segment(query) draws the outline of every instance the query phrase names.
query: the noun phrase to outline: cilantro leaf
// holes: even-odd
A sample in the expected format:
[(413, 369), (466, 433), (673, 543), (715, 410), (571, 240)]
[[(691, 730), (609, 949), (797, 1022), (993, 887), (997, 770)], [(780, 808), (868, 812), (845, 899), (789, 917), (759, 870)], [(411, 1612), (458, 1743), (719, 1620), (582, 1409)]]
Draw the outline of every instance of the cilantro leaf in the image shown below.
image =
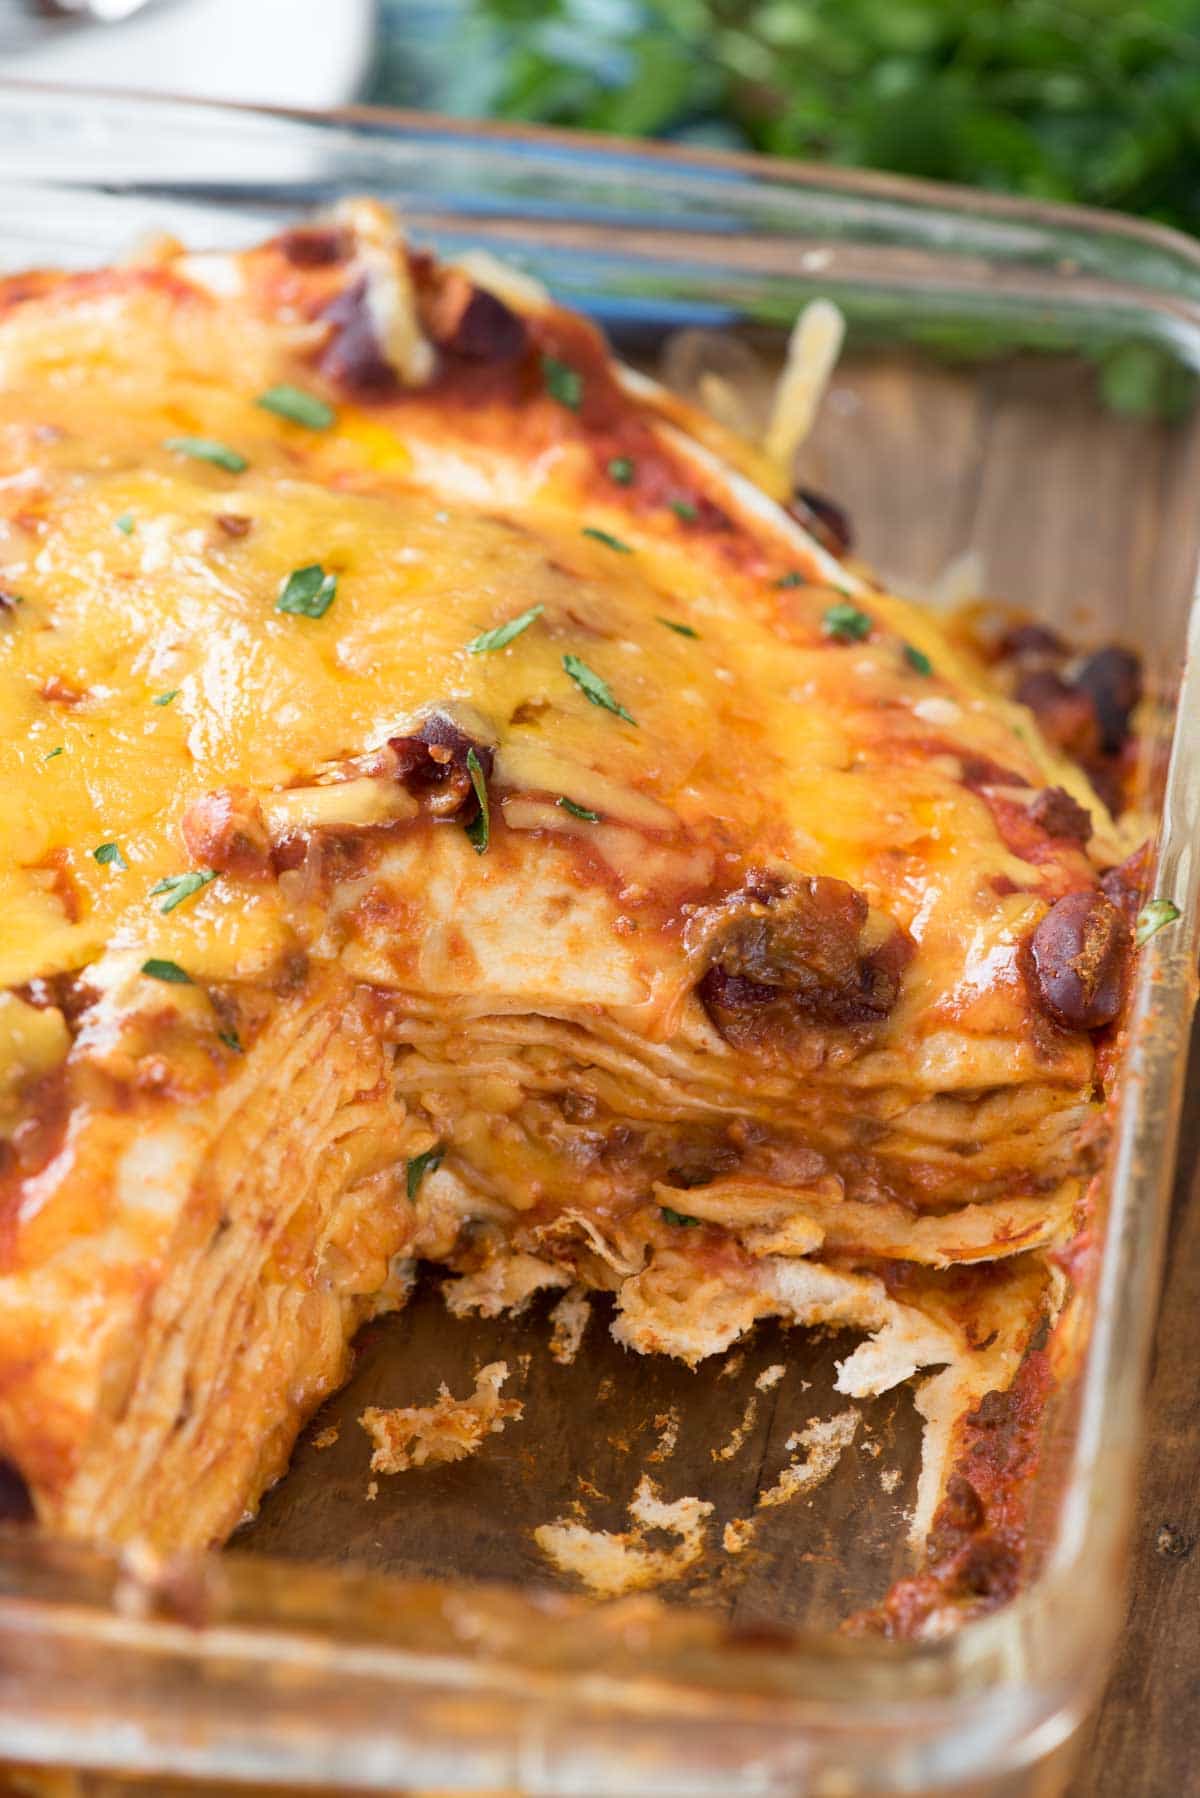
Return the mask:
[(153, 697), (151, 703), (157, 707), (164, 707), (170, 704), (178, 694), (179, 689), (173, 689), (164, 692)]
[(682, 1227), (700, 1227), (703, 1220), (690, 1215), (681, 1213), (667, 1206), (660, 1206), (660, 1211), (664, 1221), (672, 1225)]
[(558, 403), (571, 410), (578, 411), (581, 407), (584, 395), (584, 382), (581, 373), (568, 364), (546, 352), (540, 360), (545, 389)]
[(556, 800), (555, 804), (579, 820), (593, 823), (600, 821), (600, 814), (577, 804), (566, 796), (559, 796)]
[(1135, 925), (1135, 945), (1141, 947), (1160, 930), (1178, 920), (1181, 915), (1180, 908), (1171, 900), (1159, 897), (1151, 899), (1138, 914)]
[(688, 500), (676, 499), (670, 502), (671, 509), (682, 522), (695, 522), (699, 515), (697, 506)]
[(125, 511), (114, 519), (115, 528), (124, 534), (129, 535), (133, 533), (135, 526), (134, 516), (131, 512)]
[(904, 660), (917, 672), (927, 676), (933, 673), (933, 664), (927, 654), (911, 644), (905, 643), (903, 647)]
[(657, 622), (679, 635), (691, 639), (699, 639), (700, 633), (690, 626), (670, 619), (661, 615), (657, 617)]
[(239, 452), (218, 440), (197, 436), (184, 436), (169, 437), (163, 444), (166, 449), (190, 458), (207, 462), (231, 473), (242, 473), (249, 465), (247, 459)]
[(861, 641), (869, 635), (873, 625), (871, 617), (848, 601), (839, 601), (827, 608), (822, 618), (822, 627), (826, 635), (843, 642)]
[(789, 589), (798, 587), (808, 584), (805, 576), (797, 571), (790, 571), (775, 581), (775, 586), (780, 589)]
[(337, 576), (324, 570), (320, 563), (303, 566), (289, 574), (280, 591), (275, 608), (279, 612), (307, 617), (315, 620), (323, 617), (335, 598), (337, 589)]
[(174, 961), (160, 958), (149, 958), (142, 964), (141, 972), (152, 978), (171, 984), (194, 984), (191, 976)]
[(336, 413), (326, 402), (310, 392), (289, 383), (281, 383), (272, 386), (258, 396), (256, 402), (259, 407), (285, 419), (312, 430), (327, 430), (335, 423)]
[(599, 542), (614, 551), (625, 554), (633, 554), (631, 547), (611, 533), (595, 527), (586, 526), (581, 529), (583, 535)]
[(408, 1160), (406, 1166), (406, 1194), (410, 1203), (415, 1200), (425, 1174), (436, 1170), (444, 1158), (444, 1147), (440, 1144)]
[(158, 909), (165, 916), (216, 878), (215, 870), (192, 870), (179, 875), (168, 876), (158, 881), (150, 890), (150, 897), (165, 895), (163, 902)]
[(465, 827), (467, 836), (478, 854), (483, 854), (488, 850), (490, 839), (490, 809), (485, 777), (476, 750), (472, 747), (467, 752), (466, 763), (479, 808), (478, 816)]
[(607, 464), (607, 472), (610, 478), (619, 485), (628, 486), (633, 482), (636, 470), (634, 461), (625, 455), (611, 458)]
[(231, 1028), (227, 1030), (218, 1031), (219, 1040), (234, 1052), (240, 1054), (244, 1054), (245, 1050), (236, 1029)]
[(530, 626), (544, 611), (544, 605), (538, 603), (505, 623), (474, 638), (467, 646), (468, 652), (472, 654), (488, 653), (505, 647)]
[(43, 762), (47, 762), (60, 756), (64, 753), (64, 746), (60, 745), (53, 748), (42, 757)]
[(127, 871), (129, 865), (125, 859), (116, 841), (107, 841), (97, 846), (92, 852), (94, 860), (100, 865), (111, 865), (122, 871)]
[(568, 675), (575, 681), (590, 702), (611, 712), (636, 727), (636, 720), (615, 698), (608, 684), (579, 658), (572, 654), (564, 654), (563, 666)]

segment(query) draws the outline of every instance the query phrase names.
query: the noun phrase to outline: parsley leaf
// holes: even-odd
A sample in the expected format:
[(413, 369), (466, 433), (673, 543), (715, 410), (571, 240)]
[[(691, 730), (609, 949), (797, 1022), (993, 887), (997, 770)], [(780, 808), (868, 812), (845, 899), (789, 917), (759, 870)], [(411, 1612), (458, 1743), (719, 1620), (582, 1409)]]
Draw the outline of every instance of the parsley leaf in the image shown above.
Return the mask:
[(905, 643), (903, 647), (904, 660), (917, 672), (927, 676), (933, 673), (933, 665), (927, 654), (911, 644)]
[(659, 615), (656, 620), (661, 624), (678, 635), (692, 639), (699, 639), (700, 633), (690, 626)]
[(335, 422), (336, 414), (328, 404), (317, 396), (289, 383), (281, 383), (272, 386), (257, 397), (256, 404), (261, 408), (311, 430), (328, 430)]
[(475, 749), (471, 747), (467, 752), (466, 763), (479, 808), (478, 816), (465, 827), (467, 836), (478, 854), (486, 853), (490, 840), (490, 811), (486, 782), (480, 761)]
[(560, 807), (576, 818), (588, 822), (600, 822), (600, 814), (577, 804), (566, 796), (561, 796), (556, 799), (556, 805)]
[(190, 975), (176, 963), (167, 959), (149, 958), (142, 964), (141, 972), (152, 978), (171, 984), (194, 984)]
[(164, 877), (150, 889), (150, 897), (165, 895), (163, 902), (158, 909), (164, 915), (170, 912), (216, 878), (215, 870), (192, 870), (182, 874)]
[(1161, 929), (1178, 920), (1181, 915), (1180, 908), (1171, 900), (1164, 898), (1153, 898), (1143, 907), (1136, 920), (1134, 938), (1136, 946), (1141, 947)]
[(570, 410), (579, 411), (584, 395), (584, 382), (581, 374), (568, 364), (550, 354), (542, 354), (541, 365), (545, 389), (553, 399)]
[(218, 440), (195, 436), (178, 436), (165, 439), (164, 448), (188, 457), (210, 463), (230, 473), (242, 473), (249, 465), (247, 459), (239, 452)]
[(530, 626), (544, 612), (544, 605), (539, 603), (505, 623), (474, 638), (467, 646), (468, 652), (472, 654), (488, 653), (505, 647)]
[(122, 871), (127, 871), (128, 865), (116, 841), (107, 841), (97, 846), (92, 852), (94, 860), (100, 865), (111, 865)]
[(599, 542), (617, 552), (625, 554), (633, 554), (631, 547), (615, 536), (599, 528), (587, 526), (582, 528), (583, 535)]
[(680, 499), (670, 501), (670, 508), (682, 522), (695, 522), (699, 515), (698, 508), (692, 502)]
[(420, 1186), (425, 1174), (436, 1170), (444, 1158), (444, 1148), (441, 1144), (436, 1146), (408, 1160), (406, 1166), (406, 1192), (409, 1202), (415, 1201)]
[(805, 576), (797, 571), (790, 571), (774, 582), (776, 587), (782, 589), (789, 589), (798, 587), (808, 584)]
[(873, 624), (871, 617), (847, 601), (839, 601), (829, 607), (823, 615), (822, 626), (825, 633), (839, 641), (846, 642), (861, 641), (869, 635)]
[(664, 1221), (675, 1226), (684, 1227), (700, 1227), (703, 1220), (690, 1215), (681, 1213), (667, 1206), (661, 1206), (660, 1210)]
[(316, 619), (323, 617), (332, 603), (337, 591), (337, 576), (324, 570), (320, 563), (303, 566), (289, 574), (281, 589), (275, 609), (280, 612)]
[(635, 464), (632, 459), (626, 456), (619, 456), (611, 459), (607, 465), (607, 472), (610, 478), (619, 485), (627, 486), (632, 483), (635, 475)]
[(179, 689), (172, 689), (157, 695), (152, 699), (151, 703), (158, 707), (164, 707), (170, 704), (178, 694)]
[(610, 711), (632, 725), (636, 725), (636, 720), (615, 698), (608, 684), (579, 658), (572, 654), (564, 654), (563, 666), (568, 675), (574, 680), (591, 703)]
[(131, 535), (136, 527), (132, 512), (127, 511), (114, 518), (114, 526), (125, 535)]

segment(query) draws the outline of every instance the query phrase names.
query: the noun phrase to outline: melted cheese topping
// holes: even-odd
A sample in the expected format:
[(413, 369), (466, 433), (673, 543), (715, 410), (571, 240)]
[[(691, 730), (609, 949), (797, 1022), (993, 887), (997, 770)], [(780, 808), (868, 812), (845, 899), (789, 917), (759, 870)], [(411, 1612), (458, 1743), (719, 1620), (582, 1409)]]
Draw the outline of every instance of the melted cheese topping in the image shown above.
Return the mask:
[[(419, 397), (369, 410), (340, 401), (332, 430), (310, 431), (263, 410), (256, 396), (295, 369), (313, 330), (158, 272), (65, 280), (36, 303), (10, 305), (0, 320), (0, 583), (20, 600), (0, 626), (0, 984), (85, 965), (109, 942), (178, 960), (199, 976), (245, 977), (270, 965), (287, 938), (276, 897), (221, 878), (164, 918), (149, 889), (188, 867), (179, 820), (199, 794), (237, 784), (264, 795), (313, 781), (326, 765), (404, 732), (430, 705), (469, 706), (501, 746), (502, 768), (552, 768), (541, 812), (512, 820), (570, 830), (571, 815), (547, 809), (559, 795), (638, 821), (667, 818), (705, 857), (689, 871), (717, 878), (722, 855), (850, 880), (918, 937), (922, 953), (907, 983), (909, 1011), (988, 986), (1056, 882), (1054, 864), (1034, 868), (1009, 853), (954, 758), (964, 751), (990, 757), (1033, 785), (1070, 779), (927, 614), (874, 592), (861, 601), (876, 625), (868, 642), (837, 642), (821, 622), (836, 593), (775, 583), (805, 559), (784, 534), (752, 551), (658, 509), (639, 513), (611, 481), (598, 488), (573, 415), (542, 393), (515, 415), (502, 405), (455, 408)], [(316, 562), (337, 577), (337, 598), (320, 620), (279, 612), (275, 604), (290, 571)], [(236, 475), (164, 446), (182, 435), (219, 440), (248, 461)], [(591, 702), (562, 668), (569, 653), (602, 678), (636, 725)], [(534, 605), (538, 621), (500, 653), (471, 655), (471, 639)], [(931, 657), (932, 678), (908, 665), (905, 643)], [(126, 869), (93, 854), (116, 841)], [(229, 535), (221, 516), (250, 521), (245, 536)]]
[[(843, 569), (774, 504), (770, 462), (611, 363), (595, 332), (533, 292), (431, 268), (361, 208), (308, 242), (208, 260), (165, 249), (153, 265), (79, 277), (31, 276), (0, 288), (0, 1440), (57, 1528), (174, 1542), (219, 1538), (282, 1467), (299, 1420), (342, 1375), (345, 1342), (366, 1314), (401, 1297), (403, 1257), (440, 1259), (461, 1275), (452, 1304), (493, 1311), (541, 1287), (604, 1286), (616, 1292), (618, 1339), (698, 1360), (770, 1314), (873, 1333), (841, 1366), (840, 1389), (868, 1393), (936, 1365), (931, 1431), (1010, 1373), (1045, 1305), (1041, 1251), (1070, 1227), (1079, 1131), (1095, 1104), (1092, 1039), (1049, 1024), (1031, 998), (1021, 956), (1045, 909), (1122, 851), (1097, 799), (932, 617)], [(801, 895), (808, 876), (851, 883), (817, 919), (836, 965), (838, 916), (867, 912), (845, 993), (874, 973), (866, 951), (897, 949), (896, 1003), (843, 1024), (804, 1010), (774, 1044), (726, 1032), (696, 983), (722, 966), (702, 932), (746, 921), (751, 877)], [(491, 838), (436, 813), (406, 757), (432, 721), (478, 746)], [(1048, 784), (1072, 790), (1097, 823), (1092, 848), (1006, 818)], [(243, 817), (258, 863), (192, 855), (209, 794)], [(1008, 1333), (941, 1269), (1008, 1255), (993, 1284)], [(313, 568), (329, 584), (318, 616), (279, 607), (290, 576)], [(282, 382), (323, 403), (305, 426), (259, 403)], [(475, 641), (520, 617), (524, 627), (500, 648)]]

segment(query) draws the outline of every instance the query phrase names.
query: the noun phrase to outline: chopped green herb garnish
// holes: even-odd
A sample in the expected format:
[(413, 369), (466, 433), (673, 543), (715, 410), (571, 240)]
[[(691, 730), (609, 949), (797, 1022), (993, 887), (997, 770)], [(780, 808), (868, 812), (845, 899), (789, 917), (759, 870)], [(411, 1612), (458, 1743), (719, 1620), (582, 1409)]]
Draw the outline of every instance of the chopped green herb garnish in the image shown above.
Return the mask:
[(166, 439), (164, 447), (179, 454), (210, 463), (231, 473), (240, 473), (248, 467), (248, 461), (241, 453), (218, 440), (191, 436), (178, 436)]
[(444, 1149), (442, 1145), (438, 1145), (408, 1160), (406, 1166), (406, 1194), (410, 1202), (415, 1200), (422, 1181), (426, 1173), (435, 1171), (441, 1163), (444, 1156)]
[(159, 707), (164, 707), (170, 704), (178, 694), (179, 689), (172, 689), (157, 695), (152, 699), (152, 704)]
[(699, 639), (699, 633), (689, 625), (675, 621), (661, 615), (656, 618), (658, 622), (677, 634), (692, 639)]
[(276, 611), (317, 619), (322, 618), (332, 603), (337, 591), (337, 576), (324, 570), (319, 563), (294, 570), (286, 579), (276, 602)]
[(179, 875), (164, 877), (150, 889), (150, 897), (164, 895), (163, 903), (159, 907), (160, 912), (165, 915), (217, 878), (215, 870), (192, 870)]
[(695, 522), (699, 515), (697, 507), (690, 501), (678, 499), (670, 501), (671, 509), (682, 522)]
[(911, 644), (906, 643), (903, 647), (903, 652), (906, 662), (917, 672), (923, 675), (931, 675), (933, 671), (933, 664), (927, 654)]
[(491, 652), (505, 647), (530, 626), (544, 612), (544, 607), (540, 602), (503, 624), (476, 637), (467, 646), (469, 653), (476, 654)]
[(114, 523), (116, 528), (125, 535), (129, 535), (133, 533), (135, 526), (134, 516), (131, 512), (126, 511), (114, 519)]
[(486, 782), (481, 764), (475, 749), (471, 747), (467, 754), (466, 763), (479, 808), (478, 816), (465, 827), (467, 836), (478, 854), (484, 854), (489, 847), (490, 835), (490, 812)]
[(613, 713), (635, 726), (637, 721), (615, 698), (607, 683), (576, 656), (567, 653), (563, 658), (563, 667), (592, 703)]
[(582, 375), (568, 364), (549, 354), (542, 354), (541, 363), (544, 384), (547, 392), (559, 403), (571, 410), (578, 411), (581, 407), (584, 395), (584, 383)]
[(1138, 914), (1135, 925), (1135, 943), (1139, 948), (1161, 929), (1178, 920), (1181, 915), (1180, 908), (1171, 900), (1164, 898), (1154, 898), (1147, 903)]
[(111, 865), (122, 871), (127, 871), (128, 865), (116, 841), (107, 841), (97, 846), (92, 852), (94, 860), (101, 865)]
[(607, 465), (607, 472), (610, 478), (619, 485), (627, 486), (631, 484), (635, 475), (635, 464), (631, 458), (624, 456), (611, 458)]
[(577, 804), (566, 796), (559, 796), (556, 801), (557, 805), (579, 820), (594, 823), (600, 821), (600, 814)]
[(787, 589), (799, 587), (808, 584), (805, 576), (797, 571), (790, 571), (775, 582), (776, 588)]
[(603, 544), (614, 551), (625, 554), (633, 554), (631, 547), (612, 534), (598, 528), (589, 526), (582, 529), (582, 534)]
[(682, 1227), (698, 1227), (702, 1225), (702, 1220), (693, 1216), (681, 1213), (667, 1206), (661, 1206), (660, 1211), (664, 1220), (671, 1225)]
[(236, 1029), (218, 1032), (220, 1041), (234, 1052), (240, 1054), (244, 1053), (244, 1048)]
[(170, 960), (157, 958), (149, 958), (142, 965), (141, 972), (152, 978), (171, 984), (194, 984), (190, 975), (176, 963)]
[(870, 634), (873, 621), (869, 616), (847, 601), (840, 601), (827, 608), (822, 619), (823, 629), (827, 635), (844, 642), (862, 641)]
[(312, 430), (327, 430), (335, 423), (336, 413), (327, 403), (315, 395), (291, 384), (283, 383), (274, 385), (258, 396), (256, 403), (260, 407), (290, 421)]
[(54, 748), (50, 751), (42, 758), (44, 762), (54, 759), (64, 753), (64, 747), (60, 745)]

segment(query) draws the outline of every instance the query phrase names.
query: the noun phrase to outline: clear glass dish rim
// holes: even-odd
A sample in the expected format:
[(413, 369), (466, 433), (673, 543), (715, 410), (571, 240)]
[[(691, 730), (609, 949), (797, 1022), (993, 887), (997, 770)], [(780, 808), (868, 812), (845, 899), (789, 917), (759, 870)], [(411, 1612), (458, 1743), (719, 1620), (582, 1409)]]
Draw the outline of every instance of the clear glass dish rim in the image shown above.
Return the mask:
[[(586, 1705), (601, 1673), (614, 1717), (655, 1712), (664, 1692), (674, 1706), (703, 1693), (707, 1727), (753, 1709), (759, 1728), (779, 1735), (834, 1730), (847, 1736), (898, 1707), (908, 1733), (936, 1738), (948, 1715), (1008, 1689), (1014, 1696), (1013, 1742), (1052, 1729), (1068, 1692), (1095, 1686), (1120, 1615), (1113, 1593), (1127, 1540), (1142, 1384), (1148, 1363), (1196, 978), (1196, 914), (1200, 873), (1200, 610), (1193, 602), (1159, 845), (1157, 891), (1171, 893), (1185, 913), (1179, 928), (1153, 937), (1140, 962), (1113, 1146), (1110, 1213), (1082, 1389), (1082, 1414), (1056, 1540), (1038, 1577), (1011, 1605), (943, 1642), (891, 1645), (800, 1635), (790, 1645), (750, 1652), (719, 1627), (671, 1622), (643, 1655), (578, 1663), (563, 1639), (555, 1669), (528, 1661), (546, 1704)], [(935, 281), (994, 304), (998, 283), (1018, 310), (1054, 294), (1081, 310), (1126, 307), (1200, 368), (1200, 245), (1164, 227), (1079, 208), (746, 156), (362, 108), (323, 113), (108, 93), (0, 80), (0, 114), (17, 97), (40, 94), (86, 112), (117, 99), (148, 129), (162, 110), (181, 118), (245, 120), (348, 133), (362, 145), (435, 140), (467, 150), (511, 147), (545, 166), (602, 167), (632, 160), (693, 181), (736, 176), (746, 191), (796, 191), (876, 208), (880, 242), (853, 243), (854, 277), (904, 295)], [(380, 1600), (358, 1637), (351, 1618), (364, 1590), (360, 1575), (329, 1570), (290, 1570), (294, 1589), (285, 1603), (280, 1585), (284, 1565), (231, 1559), (199, 1572), (215, 1634), (193, 1633), (185, 1654), (171, 1616), (121, 1617), (120, 1639), (149, 1660), (170, 1650), (196, 1662), (230, 1653), (243, 1668), (267, 1669), (285, 1639), (334, 1680), (363, 1654), (400, 1689), (412, 1678), (415, 1642), (404, 1619), (412, 1584), (373, 1577)], [(112, 1601), (128, 1578), (115, 1558), (12, 1538), (0, 1545), (0, 1641), (93, 1642), (99, 1653), (121, 1614)], [(926, 246), (899, 269), (890, 254), (903, 237), (896, 209), (944, 233), (982, 217), (1020, 225), (1048, 254), (1034, 259), (993, 244), (986, 257)], [(670, 230), (654, 232), (657, 257), (710, 248), (727, 257), (728, 237)], [(23, 1736), (0, 1698), (0, 1739), (7, 1752), (47, 1757), (35, 1723)], [(528, 1602), (530, 1624), (551, 1639), (572, 1609)], [(481, 1691), (499, 1669), (473, 1659), (461, 1675)], [(769, 246), (751, 234), (742, 250), (770, 268)], [(1095, 265), (1081, 270), (1073, 254), (1085, 240), (1096, 247)], [(517, 1677), (526, 1663), (507, 1652), (503, 1679)]]

